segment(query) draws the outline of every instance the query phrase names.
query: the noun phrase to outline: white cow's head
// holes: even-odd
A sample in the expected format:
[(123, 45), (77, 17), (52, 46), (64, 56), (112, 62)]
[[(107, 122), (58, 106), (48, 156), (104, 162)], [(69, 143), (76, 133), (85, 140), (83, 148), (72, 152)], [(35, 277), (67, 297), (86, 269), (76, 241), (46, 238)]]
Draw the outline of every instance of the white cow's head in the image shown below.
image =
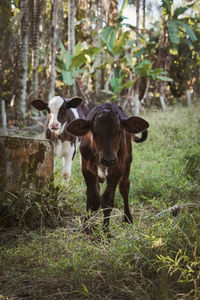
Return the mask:
[(59, 131), (62, 127), (62, 126), (67, 120), (70, 108), (75, 108), (81, 104), (82, 100), (80, 97), (74, 97), (70, 99), (65, 100), (59, 96), (55, 96), (47, 103), (41, 100), (35, 100), (31, 102), (31, 106), (32, 104), (36, 109), (41, 110), (47, 110), (49, 114), (49, 118), (48, 127), (51, 131)]

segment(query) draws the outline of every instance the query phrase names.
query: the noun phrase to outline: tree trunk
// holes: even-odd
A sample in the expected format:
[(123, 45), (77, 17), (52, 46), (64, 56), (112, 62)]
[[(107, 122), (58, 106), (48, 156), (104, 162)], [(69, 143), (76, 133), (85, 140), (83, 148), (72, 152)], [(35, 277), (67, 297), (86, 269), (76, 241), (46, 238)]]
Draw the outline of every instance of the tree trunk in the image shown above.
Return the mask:
[(139, 83), (137, 80), (136, 84), (134, 96), (135, 111), (135, 115), (138, 116), (140, 111), (140, 107), (139, 94)]
[[(158, 51), (158, 60), (157, 65), (159, 68), (163, 68), (164, 71), (168, 72), (169, 70), (170, 65), (169, 64), (169, 59), (166, 58), (169, 57), (169, 41), (167, 29), (167, 24), (165, 18), (165, 16), (162, 16), (161, 21), (161, 25), (159, 42)], [(166, 82), (160, 81), (159, 83), (160, 99), (161, 104), (163, 111), (166, 109), (165, 99), (166, 95)]]
[[(135, 115), (139, 115), (140, 106), (139, 95), (139, 82), (137, 79), (134, 86), (134, 97), (132, 101), (134, 101), (135, 109)], [(139, 37), (138, 33), (139, 29), (140, 14), (140, 0), (137, 0), (136, 3), (136, 26), (137, 30), (136, 39), (136, 48), (139, 44)], [(139, 59), (137, 59), (137, 64), (139, 61)]]
[(53, 146), (51, 142), (47, 140), (41, 140), (25, 138), (13, 137), (0, 137), (0, 154), (1, 152), (0, 161), (0, 199), (6, 199), (10, 194), (17, 195), (21, 194), (25, 195), (27, 191), (31, 192), (33, 189), (40, 190), (45, 187), (53, 178)]
[(143, 0), (143, 29), (145, 29), (146, 13), (146, 0)]
[(28, 60), (28, 51), (29, 31), (29, 25), (28, 27), (29, 19), (29, 0), (21, 0), (21, 8), (20, 8), (23, 14), (23, 16), (21, 22), (21, 44), (19, 58), (20, 62), (19, 83), (19, 93), (17, 99), (17, 116), (19, 120), (25, 120), (26, 110), (26, 105), (27, 85), (27, 80)]
[(32, 24), (32, 64), (33, 72), (32, 93), (32, 97), (33, 99), (38, 97), (38, 75), (39, 55), (39, 32), (40, 12), (40, 4), (39, 0), (33, 0)]
[(160, 93), (160, 99), (162, 110), (165, 111), (166, 109), (165, 98), (166, 84), (163, 82), (161, 82)]
[[(103, 5), (103, 1), (101, 0), (97, 0), (96, 11), (96, 34), (97, 32), (96, 38), (94, 42), (96, 47), (100, 47), (100, 44), (99, 35), (103, 26), (103, 22), (102, 21), (104, 17)], [(97, 99), (100, 99), (101, 97), (101, 89), (103, 89), (103, 70), (102, 68), (98, 68), (96, 71), (95, 76), (95, 92)], [(100, 53), (97, 58), (95, 59), (97, 59), (96, 63), (99, 64), (101, 64), (102, 60), (102, 56)]]
[[(140, 13), (140, 0), (136, 0), (136, 22), (137, 34), (139, 30)], [(140, 35), (136, 34), (136, 46), (140, 45), (139, 44), (139, 36)]]
[(55, 82), (56, 74), (55, 65), (56, 55), (57, 37), (57, 25), (58, 7), (58, 0), (51, 0), (51, 5), (52, 3), (51, 10), (51, 25), (52, 23), (51, 32), (51, 55), (50, 74), (50, 86), (49, 97), (49, 101), (55, 94)]
[(143, 97), (141, 101), (141, 104), (145, 102), (145, 101), (148, 102), (148, 97), (150, 85), (150, 79), (148, 78), (147, 80), (146, 87)]
[(5, 100), (2, 99), (1, 102), (1, 113), (2, 125), (1, 123), (2, 127), (2, 135), (6, 135), (4, 136), (8, 135), (7, 126), (7, 118), (6, 111)]
[(75, 44), (75, 0), (68, 0), (68, 52), (72, 55), (73, 55)]
[[(75, 11), (76, 9), (75, 4), (75, 0), (68, 0), (68, 52), (72, 55), (73, 55), (75, 46)], [(71, 87), (71, 92), (72, 94), (76, 94), (76, 84), (73, 84), (72, 89)]]
[(187, 98), (187, 103), (189, 107), (191, 104), (191, 94), (189, 89), (188, 88), (186, 92)]

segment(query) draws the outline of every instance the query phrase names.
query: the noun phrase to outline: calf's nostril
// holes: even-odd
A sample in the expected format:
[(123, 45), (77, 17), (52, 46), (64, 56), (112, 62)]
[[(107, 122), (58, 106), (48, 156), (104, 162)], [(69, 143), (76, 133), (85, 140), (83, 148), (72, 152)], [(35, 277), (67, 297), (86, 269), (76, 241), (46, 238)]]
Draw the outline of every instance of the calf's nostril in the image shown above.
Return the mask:
[(110, 166), (114, 166), (112, 165), (116, 164), (116, 158), (107, 158), (103, 157), (101, 160), (101, 164), (102, 164), (109, 167)]
[(50, 128), (53, 129), (58, 129), (59, 126), (58, 123), (52, 123), (51, 125), (50, 123)]

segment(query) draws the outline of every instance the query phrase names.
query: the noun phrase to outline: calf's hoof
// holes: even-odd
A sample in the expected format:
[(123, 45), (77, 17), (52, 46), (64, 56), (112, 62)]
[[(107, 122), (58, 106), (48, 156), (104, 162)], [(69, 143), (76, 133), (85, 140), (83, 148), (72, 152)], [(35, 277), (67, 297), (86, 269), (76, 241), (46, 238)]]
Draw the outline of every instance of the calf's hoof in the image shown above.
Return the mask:
[(127, 216), (129, 215), (124, 215), (124, 222), (131, 224), (133, 223), (133, 220), (131, 215)]
[(63, 179), (67, 182), (69, 182), (70, 176), (71, 175), (67, 173), (63, 173)]

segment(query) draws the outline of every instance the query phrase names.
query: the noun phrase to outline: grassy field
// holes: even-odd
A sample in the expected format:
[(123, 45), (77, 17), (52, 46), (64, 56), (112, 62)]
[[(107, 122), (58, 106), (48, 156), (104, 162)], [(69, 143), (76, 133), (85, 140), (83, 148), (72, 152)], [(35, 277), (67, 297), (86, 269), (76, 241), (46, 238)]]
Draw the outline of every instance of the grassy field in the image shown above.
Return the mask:
[[(85, 213), (85, 186), (80, 169), (80, 158), (77, 154), (73, 167), (73, 175), (68, 187), (63, 183), (60, 174), (61, 162), (56, 160), (56, 188), (49, 194), (47, 189), (39, 193), (27, 194), (25, 199), (8, 198), (4, 213), (0, 218), (0, 299), (88, 299), (179, 300), (200, 300), (200, 185), (200, 104), (196, 103), (189, 107), (176, 106), (164, 113), (159, 111), (150, 111), (143, 117), (150, 122), (149, 137), (144, 144), (133, 144), (133, 160), (131, 172), (131, 186), (129, 199), (134, 221), (132, 225), (122, 223), (123, 209), (123, 203), (117, 190), (111, 221), (111, 239), (107, 240), (101, 231), (102, 215), (100, 211), (91, 222), (97, 223), (97, 229), (92, 235), (86, 235), (80, 231)], [(12, 218), (15, 220), (16, 227), (6, 227), (6, 222)]]

